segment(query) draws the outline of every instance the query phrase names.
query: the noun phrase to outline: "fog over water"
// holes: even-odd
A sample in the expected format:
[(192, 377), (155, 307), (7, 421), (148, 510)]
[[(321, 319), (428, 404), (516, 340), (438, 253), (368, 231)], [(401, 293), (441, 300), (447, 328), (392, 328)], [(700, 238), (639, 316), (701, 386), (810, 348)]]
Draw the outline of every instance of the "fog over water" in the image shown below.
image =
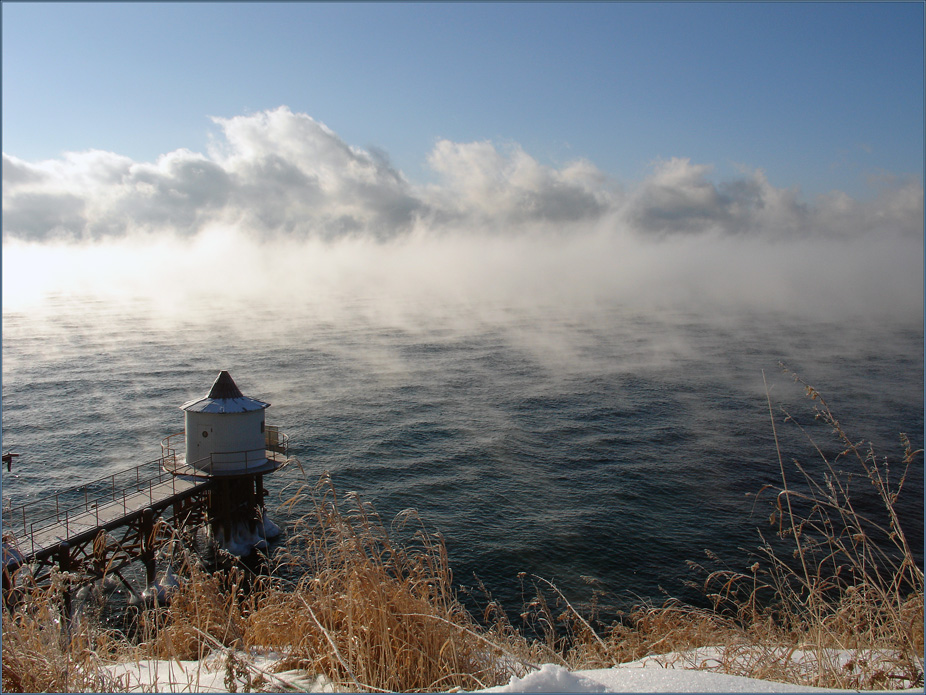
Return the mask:
[[(436, 181), (414, 185), (390, 165), (386, 154), (350, 146), (317, 120), (284, 109), (217, 121), (223, 135), (207, 155), (178, 150), (148, 164), (104, 152), (70, 153), (55, 161), (29, 163), (4, 154), (3, 321), (3, 448), (24, 454), (13, 474), (4, 473), (4, 494), (17, 502), (159, 456), (159, 439), (183, 428), (178, 405), (207, 391), (219, 369), (229, 369), (245, 394), (273, 403), (268, 419), (286, 430), (310, 480), (329, 470), (336, 485), (373, 501), (386, 518), (413, 506), (445, 537), (458, 581), (472, 587), (475, 573), (508, 607), (521, 601), (517, 572), (533, 572), (552, 579), (584, 602), (595, 585), (608, 589), (612, 602), (684, 591), (685, 559), (701, 560), (704, 547), (742, 562), (767, 514), (753, 513), (752, 493), (778, 476), (762, 371), (773, 403), (798, 411), (812, 436), (831, 441), (790, 377), (777, 369), (782, 360), (824, 392), (850, 432), (897, 460), (901, 430), (923, 446), (923, 184), (883, 177), (866, 201), (835, 193), (805, 202), (798, 191), (775, 189), (758, 170), (726, 182), (713, 182), (709, 167), (680, 158), (655, 163), (648, 179), (633, 185), (613, 181), (587, 161), (542, 165), (515, 144), (437, 142), (429, 157)], [(914, 545), (922, 548), (922, 463), (904, 492)], [(813, 456), (798, 432), (782, 434), (786, 455)], [(299, 477), (290, 470), (269, 484), (277, 497)]]
[(645, 309), (700, 309), (708, 313), (743, 307), (855, 320), (875, 315), (922, 322), (923, 250), (923, 182), (884, 174), (872, 179), (870, 197), (856, 200), (837, 190), (805, 201), (797, 187), (782, 190), (770, 184), (761, 170), (743, 168), (738, 179), (714, 181), (711, 166), (681, 157), (654, 161), (649, 175), (640, 182), (617, 182), (586, 160), (543, 164), (514, 143), (437, 141), (427, 158), (435, 180), (413, 184), (389, 163), (388, 153), (351, 146), (311, 116), (280, 109), (213, 121), (218, 129), (207, 154), (177, 149), (150, 163), (103, 151), (70, 152), (55, 160), (28, 162), (3, 154), (3, 307), (9, 310), (50, 293), (89, 291), (109, 297), (145, 296), (181, 310), (186, 298), (210, 295), (223, 302), (260, 296), (337, 306), (337, 300), (359, 296), (378, 299), (377, 311), (392, 312), (407, 299), (439, 314), (442, 303), (463, 300), (476, 311), (497, 302), (533, 307), (612, 299)]

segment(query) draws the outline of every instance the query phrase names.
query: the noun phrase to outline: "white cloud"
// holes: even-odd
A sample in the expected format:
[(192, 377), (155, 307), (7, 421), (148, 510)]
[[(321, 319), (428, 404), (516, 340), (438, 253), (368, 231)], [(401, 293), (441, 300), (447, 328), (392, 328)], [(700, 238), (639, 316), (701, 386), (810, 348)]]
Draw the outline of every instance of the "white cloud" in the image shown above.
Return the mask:
[(325, 236), (354, 232), (370, 232), (378, 236), (390, 236), (408, 229), (420, 204), (413, 196), (402, 174), (391, 167), (382, 155), (349, 146), (325, 125), (304, 114), (295, 114), (284, 107), (254, 115), (214, 120), (223, 130), (225, 142), (210, 149), (212, 156), (234, 179), (239, 195), (226, 210), (226, 217), (236, 217), (259, 229), (314, 234)]
[(432, 231), (487, 229), (510, 233), (546, 229), (565, 233), (599, 224), (649, 237), (694, 234), (753, 235), (770, 238), (828, 235), (851, 236), (889, 232), (916, 236), (922, 233), (923, 183), (882, 178), (875, 199), (861, 202), (836, 191), (806, 203), (797, 188), (775, 189), (761, 171), (744, 171), (732, 180), (715, 183), (710, 166), (679, 157), (656, 163), (650, 176), (640, 183), (620, 185), (584, 159), (558, 167), (541, 164), (515, 143), (500, 147), (488, 141), (464, 143), (437, 141), (427, 160), (438, 176), (438, 183), (419, 187), (407, 181), (382, 152), (349, 146), (327, 125), (283, 107), (250, 115), (214, 119), (223, 133), (204, 154), (181, 150), (167, 153), (153, 163), (137, 162), (110, 152), (92, 151), (66, 154), (60, 159), (31, 163), (3, 154), (4, 238), (43, 239), (65, 236), (80, 239), (145, 232), (191, 235), (215, 224), (235, 225), (259, 238), (283, 235), (328, 239), (358, 235), (380, 240), (394, 238), (424, 227)]
[(477, 221), (507, 224), (532, 221), (571, 222), (598, 218), (618, 202), (614, 185), (588, 161), (577, 161), (559, 170), (542, 165), (516, 145), (512, 146), (503, 154), (490, 142), (456, 143), (441, 139), (428, 157), (429, 165), (443, 178), (441, 184), (430, 188), (427, 195), (433, 209), (451, 213), (464, 220), (475, 215)]
[(854, 238), (868, 235), (897, 234), (922, 237), (923, 227), (923, 189), (921, 182), (888, 180), (873, 200), (859, 201), (838, 190), (819, 196), (811, 202), (804, 202), (797, 187), (782, 189), (772, 186), (762, 170), (742, 171), (740, 178), (715, 184), (710, 178), (712, 167), (695, 164), (685, 157), (655, 163), (652, 174), (631, 194), (620, 215), (630, 227), (643, 234), (658, 235), (720, 233), (730, 235), (749, 235), (769, 239), (820, 237)]
[(631, 225), (645, 233), (658, 234), (718, 232), (730, 234), (757, 234), (772, 236), (810, 230), (812, 215), (807, 205), (800, 202), (797, 189), (777, 189), (771, 186), (762, 171), (743, 172), (743, 177), (717, 185), (708, 178), (712, 170), (711, 166), (692, 164), (688, 158), (675, 158), (655, 164), (653, 174), (645, 180), (632, 197), (623, 214)]

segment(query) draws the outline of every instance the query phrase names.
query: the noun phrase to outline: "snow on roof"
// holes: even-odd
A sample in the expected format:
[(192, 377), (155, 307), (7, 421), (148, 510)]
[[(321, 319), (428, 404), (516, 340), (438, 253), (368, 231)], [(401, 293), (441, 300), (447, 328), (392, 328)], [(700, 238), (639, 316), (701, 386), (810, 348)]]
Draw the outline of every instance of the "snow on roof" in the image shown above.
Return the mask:
[(239, 413), (265, 409), (271, 404), (258, 400), (250, 398), (243, 395), (228, 372), (223, 369), (219, 374), (208, 394), (204, 397), (189, 401), (180, 406), (182, 410), (192, 412), (215, 413)]

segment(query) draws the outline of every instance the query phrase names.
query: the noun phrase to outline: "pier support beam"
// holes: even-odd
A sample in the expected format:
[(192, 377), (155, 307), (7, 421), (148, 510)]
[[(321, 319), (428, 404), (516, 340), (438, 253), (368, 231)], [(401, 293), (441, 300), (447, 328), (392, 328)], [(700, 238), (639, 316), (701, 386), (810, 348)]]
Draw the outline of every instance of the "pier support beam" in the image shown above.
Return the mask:
[[(193, 538), (196, 527), (205, 521), (212, 481), (161, 480), (161, 472), (145, 478), (146, 485), (136, 482), (142, 466), (127, 469), (131, 474), (127, 489), (115, 493), (110, 489), (98, 497), (62, 512), (65, 520), (40, 526), (28, 523), (27, 513), (42, 519), (45, 508), (57, 509), (60, 493), (16, 509), (15, 519), (22, 513), (22, 523), (17, 532), (7, 530), (5, 514), (2, 573), (2, 602), (11, 610), (19, 606), (20, 598), (32, 587), (46, 587), (55, 581), (56, 570), (71, 575), (62, 579), (61, 609), (71, 613), (75, 588), (111, 574), (124, 580), (121, 570), (131, 563), (143, 562), (147, 584), (156, 583), (156, 552), (165, 540), (159, 532), (159, 520), (163, 517), (185, 537)], [(16, 534), (24, 549), (22, 553), (10, 534)]]
[(73, 569), (70, 551), (71, 549), (70, 544), (66, 542), (62, 542), (58, 548), (57, 555), (57, 562), (59, 570), (63, 574), (62, 581), (62, 597), (63, 617), (62, 624), (67, 627), (70, 623), (72, 606), (71, 595), (71, 578), (70, 574)]
[(141, 558), (145, 567), (146, 573), (146, 586), (150, 586), (156, 582), (156, 572), (154, 526), (155, 511), (149, 507), (144, 509), (142, 513), (140, 529), (141, 533)]
[(14, 604), (13, 595), (13, 588), (12, 573), (9, 566), (4, 562), (2, 570), (2, 592), (4, 605), (7, 610), (11, 612)]

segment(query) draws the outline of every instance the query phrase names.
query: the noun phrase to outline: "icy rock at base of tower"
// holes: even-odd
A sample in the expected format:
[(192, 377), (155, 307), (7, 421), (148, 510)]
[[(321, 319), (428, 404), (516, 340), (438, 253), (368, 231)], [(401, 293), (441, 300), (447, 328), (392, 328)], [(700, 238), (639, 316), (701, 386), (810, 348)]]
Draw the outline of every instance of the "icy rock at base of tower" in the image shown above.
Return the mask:
[(2, 542), (2, 562), (4, 567), (11, 565), (20, 565), (25, 560), (25, 556), (18, 549), (12, 539), (10, 539), (4, 534)]
[(263, 534), (265, 538), (270, 539), (278, 537), (281, 532), (280, 528), (265, 514), (262, 519), (263, 527)]
[(256, 531), (250, 531), (248, 522), (237, 522), (233, 524), (230, 537), (226, 536), (224, 529), (220, 528), (216, 531), (208, 530), (208, 535), (211, 541), (221, 548), (233, 555), (240, 557), (248, 556), (253, 550), (265, 550), (268, 546), (267, 541), (280, 535), (281, 530), (267, 515), (263, 515)]
[(169, 565), (155, 581), (150, 584), (145, 590), (142, 595), (146, 601), (156, 601), (160, 604), (164, 605), (170, 602), (171, 595), (180, 585), (178, 579)]

